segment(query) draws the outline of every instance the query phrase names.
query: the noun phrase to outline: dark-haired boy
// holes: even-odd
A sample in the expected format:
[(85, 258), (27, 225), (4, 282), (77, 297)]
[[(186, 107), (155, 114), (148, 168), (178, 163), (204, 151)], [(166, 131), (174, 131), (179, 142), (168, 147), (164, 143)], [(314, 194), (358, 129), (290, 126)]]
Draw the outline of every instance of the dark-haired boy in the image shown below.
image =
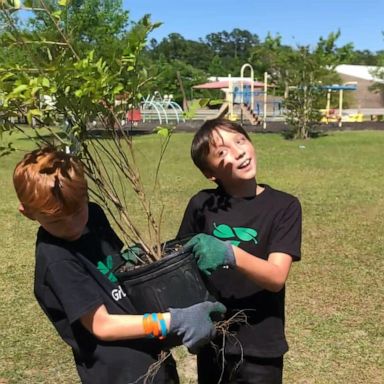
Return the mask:
[[(199, 383), (217, 383), (222, 373), (222, 383), (245, 383), (278, 384), (282, 382), (283, 356), (288, 350), (284, 332), (284, 307), (285, 285), (292, 262), (300, 259), (301, 233), (301, 207), (298, 199), (288, 194), (256, 182), (256, 157), (255, 150), (247, 133), (240, 125), (227, 120), (217, 119), (205, 122), (195, 135), (192, 144), (191, 153), (193, 161), (206, 177), (217, 184), (217, 188), (199, 191), (190, 201), (186, 209), (178, 234), (180, 238), (197, 233), (187, 245), (195, 254), (200, 269), (208, 275), (211, 284), (217, 291), (218, 299), (227, 306), (227, 319), (240, 310), (247, 314), (247, 324), (234, 324), (230, 329), (231, 334), (225, 341), (225, 365), (221, 366), (221, 359), (214, 348), (207, 346), (198, 355), (198, 371)], [(223, 346), (220, 338), (216, 342), (219, 349)]]

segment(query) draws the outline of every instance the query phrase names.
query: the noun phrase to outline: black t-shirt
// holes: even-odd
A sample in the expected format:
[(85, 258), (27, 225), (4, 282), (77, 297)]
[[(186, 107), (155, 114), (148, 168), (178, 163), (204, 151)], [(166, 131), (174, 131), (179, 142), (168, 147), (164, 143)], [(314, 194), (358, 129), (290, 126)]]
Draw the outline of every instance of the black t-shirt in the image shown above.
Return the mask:
[[(112, 271), (115, 263), (120, 261), (119, 253), (123, 244), (112, 229), (102, 209), (94, 203), (89, 203), (89, 218), (86, 229), (80, 239), (71, 242), (56, 238), (40, 227), (37, 235), (35, 277), (35, 295), (40, 305), (60, 335), (72, 348), (78, 372), (83, 383), (92, 384), (124, 384), (134, 381), (146, 373), (149, 365), (157, 360), (157, 355), (160, 351), (160, 343), (154, 340), (142, 339), (113, 342), (100, 341), (82, 326), (80, 318), (90, 311), (104, 304), (110, 314), (135, 314), (134, 308), (118, 283)], [(164, 372), (161, 368), (155, 379), (155, 383), (164, 383)]]
[[(178, 234), (178, 238), (182, 238), (192, 234), (205, 233), (212, 235), (222, 240), (227, 241), (262, 259), (267, 259), (269, 254), (273, 252), (281, 252), (289, 254), (295, 261), (300, 259), (301, 233), (301, 207), (298, 199), (286, 193), (275, 190), (266, 185), (262, 185), (265, 189), (261, 194), (247, 198), (238, 198), (227, 195), (222, 188), (199, 191), (190, 201), (186, 209)], [(243, 353), (250, 356), (265, 357), (275, 357), (283, 355), (288, 349), (284, 331), (284, 306), (285, 288), (276, 294), (262, 288), (235, 269), (221, 269), (214, 272), (207, 282), (216, 293), (216, 297), (228, 307), (227, 319), (239, 310), (245, 310), (248, 324), (244, 325), (237, 324), (230, 329), (236, 333), (236, 337), (229, 337), (226, 341), (226, 353), (235, 354)]]

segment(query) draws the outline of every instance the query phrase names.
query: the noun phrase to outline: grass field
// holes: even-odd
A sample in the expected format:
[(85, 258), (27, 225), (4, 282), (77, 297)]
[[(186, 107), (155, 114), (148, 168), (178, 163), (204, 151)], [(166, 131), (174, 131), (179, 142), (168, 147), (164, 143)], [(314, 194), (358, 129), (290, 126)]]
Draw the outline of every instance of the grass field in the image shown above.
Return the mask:
[[(340, 132), (304, 142), (283, 140), (279, 135), (251, 135), (258, 152), (258, 180), (298, 196), (303, 206), (303, 261), (294, 265), (287, 286), (287, 335), (290, 346), (285, 362), (285, 383), (294, 384), (368, 383), (377, 384), (384, 382), (383, 296), (384, 224), (384, 132), (378, 131)], [(70, 351), (60, 339), (35, 302), (33, 294), (34, 236), (37, 228), (36, 224), (23, 218), (17, 211), (17, 203), (11, 183), (11, 172), (22, 154), (16, 153), (0, 159), (0, 262), (1, 266), (0, 359), (0, 384), (19, 384), (78, 383)], [(194, 167), (189, 158), (189, 148), (192, 136), (188, 133), (177, 133), (173, 137), (162, 168), (162, 200), (166, 207), (162, 236), (164, 240), (175, 235), (189, 197), (200, 189), (210, 185)], [(157, 138), (152, 136), (142, 136), (135, 139), (145, 175), (150, 176), (159, 148)], [(194, 361), (179, 347), (180, 372), (184, 383), (193, 383)], [(131, 206), (132, 214), (137, 222), (144, 228), (145, 224), (135, 206)], [(32, 142), (20, 139), (16, 145), (27, 150)]]

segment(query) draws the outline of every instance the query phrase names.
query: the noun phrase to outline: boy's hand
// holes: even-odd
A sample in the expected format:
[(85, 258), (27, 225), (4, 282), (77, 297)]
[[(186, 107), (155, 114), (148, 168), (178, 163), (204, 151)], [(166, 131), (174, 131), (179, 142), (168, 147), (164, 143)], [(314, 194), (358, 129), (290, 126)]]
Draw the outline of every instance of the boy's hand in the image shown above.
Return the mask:
[(169, 309), (171, 316), (169, 333), (172, 333), (182, 337), (182, 342), (188, 349), (190, 353), (196, 354), (199, 348), (210, 341), (216, 334), (216, 329), (210, 317), (211, 313), (217, 312), (222, 314), (226, 312), (226, 307), (222, 304), (216, 301), (215, 303), (206, 301), (189, 307), (180, 309), (174, 308)]
[(226, 265), (232, 267), (236, 266), (236, 262), (232, 245), (228, 242), (224, 242), (212, 236), (205, 234), (199, 234), (195, 236), (185, 244), (184, 248), (191, 250), (196, 258), (199, 269), (205, 274), (210, 275), (212, 271), (216, 270), (218, 267)]

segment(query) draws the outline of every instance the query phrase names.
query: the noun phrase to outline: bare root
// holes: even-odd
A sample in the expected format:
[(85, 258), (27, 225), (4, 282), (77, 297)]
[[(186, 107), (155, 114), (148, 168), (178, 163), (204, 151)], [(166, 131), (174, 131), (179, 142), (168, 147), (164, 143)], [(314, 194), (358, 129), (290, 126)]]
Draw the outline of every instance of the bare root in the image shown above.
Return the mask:
[(153, 381), (161, 366), (166, 360), (168, 358), (171, 356), (171, 352), (162, 351), (158, 356), (158, 360), (150, 365), (147, 371), (144, 375), (141, 376), (133, 382), (127, 384), (136, 384), (142, 381), (143, 384), (151, 384)]
[(225, 356), (225, 347), (227, 339), (232, 339), (234, 343), (238, 345), (240, 349), (240, 358), (233, 369), (234, 373), (243, 361), (243, 348), (235, 333), (230, 331), (230, 327), (234, 325), (243, 325), (248, 324), (247, 319), (246, 310), (240, 310), (226, 320), (220, 321), (216, 323), (216, 329), (217, 333), (221, 336), (221, 344), (220, 346), (212, 342), (210, 343), (215, 350), (217, 355), (218, 361), (221, 367), (220, 377), (217, 384), (221, 383), (223, 378), (225, 365), (226, 361)]

